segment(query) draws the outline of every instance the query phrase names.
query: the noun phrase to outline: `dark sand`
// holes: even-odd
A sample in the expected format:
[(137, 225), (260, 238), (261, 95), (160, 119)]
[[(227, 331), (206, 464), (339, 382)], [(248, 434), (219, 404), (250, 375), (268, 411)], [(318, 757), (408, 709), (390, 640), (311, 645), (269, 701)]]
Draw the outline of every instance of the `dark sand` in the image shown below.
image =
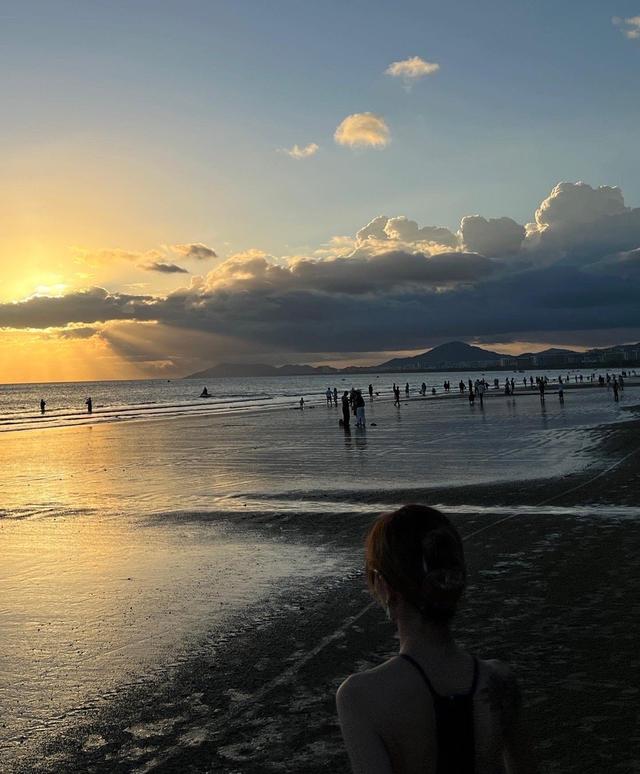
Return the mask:
[[(376, 492), (354, 495), (354, 501), (470, 504), (452, 516), (465, 536), (494, 520), (497, 524), (466, 541), (471, 583), (457, 622), (458, 637), (479, 656), (503, 658), (515, 665), (524, 689), (542, 772), (639, 772), (640, 614), (640, 520), (607, 512), (611, 505), (637, 506), (640, 489), (640, 420), (600, 429), (601, 467), (593, 471), (560, 478), (444, 490)], [(348, 772), (334, 708), (334, 690), (351, 671), (381, 662), (397, 647), (391, 627), (370, 601), (360, 571), (347, 577), (283, 590), (278, 612), (248, 611), (234, 633), (218, 639), (206, 653), (175, 667), (161, 681), (122, 691), (98, 718), (91, 713), (72, 736), (50, 737), (37, 757), (25, 758), (20, 771), (47, 772)], [(272, 538), (353, 547), (355, 557), (361, 553), (362, 538), (373, 514), (354, 513), (301, 518), (296, 516), (224, 515), (243, 530), (255, 530)], [(473, 504), (532, 505), (530, 511), (497, 525), (504, 515), (477, 515)], [(566, 506), (567, 512), (548, 512), (551, 507)]]

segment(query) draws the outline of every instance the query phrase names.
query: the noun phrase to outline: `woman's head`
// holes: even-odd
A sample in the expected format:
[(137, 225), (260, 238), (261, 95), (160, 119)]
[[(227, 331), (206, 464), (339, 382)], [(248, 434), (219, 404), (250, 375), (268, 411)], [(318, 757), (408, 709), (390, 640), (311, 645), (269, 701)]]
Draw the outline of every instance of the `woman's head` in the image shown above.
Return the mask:
[(373, 592), (379, 596), (379, 577), (387, 587), (413, 606), (427, 619), (438, 621), (447, 621), (454, 615), (466, 582), (466, 571), (462, 541), (457, 531), (449, 519), (436, 509), (419, 505), (406, 505), (395, 511), (382, 514), (373, 525), (366, 539), (366, 568), (369, 585)]

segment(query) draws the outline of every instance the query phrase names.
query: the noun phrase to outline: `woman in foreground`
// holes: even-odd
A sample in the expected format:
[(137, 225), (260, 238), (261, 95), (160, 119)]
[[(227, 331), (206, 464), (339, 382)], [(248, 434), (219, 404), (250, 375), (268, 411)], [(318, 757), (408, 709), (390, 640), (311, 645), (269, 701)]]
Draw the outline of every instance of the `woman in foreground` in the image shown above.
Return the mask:
[(378, 517), (366, 539), (366, 570), (370, 588), (397, 628), (400, 644), (399, 655), (370, 670), (350, 676), (337, 691), (338, 716), (354, 774), (531, 774), (536, 771), (523, 726), (520, 693), (514, 676), (508, 666), (496, 660), (481, 661), (462, 650), (454, 640), (449, 626), (467, 581), (462, 540), (452, 523), (439, 511), (424, 506), (409, 505)]

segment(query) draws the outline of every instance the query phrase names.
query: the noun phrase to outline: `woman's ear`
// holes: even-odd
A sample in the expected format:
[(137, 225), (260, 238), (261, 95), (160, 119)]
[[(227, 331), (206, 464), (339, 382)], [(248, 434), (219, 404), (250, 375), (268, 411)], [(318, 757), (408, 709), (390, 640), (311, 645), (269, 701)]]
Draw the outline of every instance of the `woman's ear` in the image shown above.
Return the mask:
[(386, 580), (382, 574), (376, 571), (374, 577), (374, 587), (375, 593), (380, 602), (384, 605), (388, 604), (388, 600), (391, 593), (391, 590)]

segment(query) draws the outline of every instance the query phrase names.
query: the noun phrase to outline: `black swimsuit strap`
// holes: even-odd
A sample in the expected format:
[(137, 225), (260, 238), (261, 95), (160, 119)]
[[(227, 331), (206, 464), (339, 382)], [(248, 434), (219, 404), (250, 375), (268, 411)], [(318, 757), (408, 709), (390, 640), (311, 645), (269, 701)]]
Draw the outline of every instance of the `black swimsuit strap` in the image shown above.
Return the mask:
[[(421, 675), (431, 694), (435, 698), (440, 699), (444, 697), (436, 691), (422, 666), (412, 657), (405, 653), (401, 653), (400, 657), (412, 664)], [(475, 692), (478, 678), (478, 661), (476, 657), (473, 657), (473, 677), (471, 686), (468, 692), (461, 694), (456, 694), (460, 696), (473, 696)]]

